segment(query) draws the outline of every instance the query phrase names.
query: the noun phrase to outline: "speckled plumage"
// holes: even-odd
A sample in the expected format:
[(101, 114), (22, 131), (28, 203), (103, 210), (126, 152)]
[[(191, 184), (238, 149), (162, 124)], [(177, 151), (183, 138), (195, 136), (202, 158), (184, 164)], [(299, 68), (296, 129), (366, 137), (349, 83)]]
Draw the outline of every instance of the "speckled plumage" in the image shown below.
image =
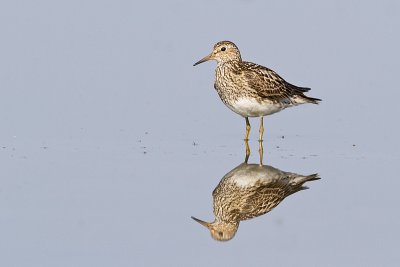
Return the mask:
[[(222, 101), (227, 105), (233, 106), (236, 101), (241, 98), (253, 98), (264, 105), (273, 104), (280, 104), (282, 109), (292, 105), (309, 102), (310, 103), (317, 103), (317, 99), (307, 97), (303, 94), (310, 89), (295, 86), (285, 81), (277, 74), (273, 71), (264, 67), (250, 62), (240, 61), (230, 61), (225, 63), (217, 65), (216, 72), (216, 80), (214, 86)], [(270, 114), (250, 114), (241, 114), (242, 116), (246, 115), (250, 117)]]
[(220, 241), (226, 241), (233, 238), (239, 226), (240, 221), (250, 219), (264, 214), (270, 211), (288, 196), (299, 191), (308, 188), (303, 186), (304, 182), (320, 179), (317, 174), (305, 176), (295, 173), (285, 172), (270, 166), (255, 164), (242, 163), (224, 176), (212, 193), (214, 202), (213, 206), (215, 218), (214, 222), (208, 223), (195, 218), (194, 219), (205, 226), (209, 229), (213, 238)]
[[(218, 62), (215, 73), (215, 80), (214, 87), (224, 104), (236, 113), (246, 118), (246, 123), (250, 129), (247, 117), (261, 117), (278, 112), (286, 108), (306, 103), (318, 104), (319, 99), (306, 96), (304, 93), (310, 90), (310, 88), (300, 87), (294, 85), (287, 82), (274, 71), (260, 65), (242, 60), (239, 50), (235, 44), (229, 41), (221, 41), (214, 45), (213, 52), (209, 55), (194, 64), (195, 65), (202, 63), (208, 60), (216, 60)], [(262, 138), (263, 129), (260, 128), (260, 141)], [(246, 140), (248, 136), (248, 132), (246, 132)]]

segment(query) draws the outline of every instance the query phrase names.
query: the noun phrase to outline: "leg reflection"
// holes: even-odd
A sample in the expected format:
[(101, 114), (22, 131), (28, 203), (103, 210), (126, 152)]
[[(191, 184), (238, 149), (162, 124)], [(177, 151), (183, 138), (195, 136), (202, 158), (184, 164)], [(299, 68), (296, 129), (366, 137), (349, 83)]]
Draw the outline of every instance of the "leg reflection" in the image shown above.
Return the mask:
[(246, 123), (246, 130), (245, 139), (243, 140), (248, 141), (249, 133), (250, 133), (251, 125), (250, 125), (248, 117), (245, 117)]
[(263, 152), (264, 154), (263, 145), (263, 141), (259, 141), (259, 154), (260, 166), (264, 165), (263, 164)]
[[(262, 166), (263, 164), (263, 156), (264, 152), (263, 145), (263, 141), (259, 141), (259, 165)], [(245, 142), (246, 153), (244, 162), (247, 163), (251, 153), (249, 144), (247, 140), (243, 141)]]
[(262, 141), (263, 139), (264, 127), (263, 120), (263, 116), (261, 116), (260, 121), (259, 136), (259, 141)]
[(245, 163), (248, 163), (248, 161), (250, 154), (250, 148), (248, 142), (249, 141), (245, 139), (244, 142), (245, 140), (246, 152)]

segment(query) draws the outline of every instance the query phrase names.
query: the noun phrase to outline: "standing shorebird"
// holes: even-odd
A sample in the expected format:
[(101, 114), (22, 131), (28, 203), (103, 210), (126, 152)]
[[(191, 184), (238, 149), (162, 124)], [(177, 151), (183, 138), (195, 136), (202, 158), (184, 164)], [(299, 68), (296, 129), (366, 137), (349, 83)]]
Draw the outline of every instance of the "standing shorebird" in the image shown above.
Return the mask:
[(282, 171), (270, 166), (255, 164), (242, 163), (224, 176), (212, 193), (214, 201), (213, 207), (215, 218), (214, 222), (209, 223), (193, 217), (193, 219), (209, 229), (213, 238), (219, 241), (228, 241), (234, 237), (239, 226), (240, 221), (250, 219), (264, 214), (270, 211), (288, 196), (304, 189), (308, 188), (302, 185), (306, 182), (320, 179), (317, 174), (305, 176), (299, 174)]
[(287, 82), (272, 70), (254, 63), (242, 61), (239, 49), (233, 42), (227, 41), (221, 41), (214, 45), (212, 53), (195, 63), (194, 66), (209, 60), (217, 60), (217, 65), (214, 86), (224, 104), (234, 112), (244, 117), (246, 121), (246, 129), (245, 140), (248, 140), (250, 129), (249, 117), (260, 117), (259, 141), (262, 141), (264, 129), (263, 122), (263, 117), (280, 111), (288, 107), (294, 106), (306, 103), (318, 104), (319, 99), (306, 96), (304, 93), (310, 90), (310, 88), (298, 87)]

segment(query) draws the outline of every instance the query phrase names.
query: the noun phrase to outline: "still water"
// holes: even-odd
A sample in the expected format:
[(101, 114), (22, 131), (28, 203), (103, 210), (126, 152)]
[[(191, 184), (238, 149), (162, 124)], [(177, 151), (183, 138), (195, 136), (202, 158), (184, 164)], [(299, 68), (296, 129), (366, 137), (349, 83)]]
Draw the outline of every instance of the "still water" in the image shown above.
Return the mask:
[[(1, 1), (0, 13), (1, 50), (0, 57), (0, 266), (347, 266), (398, 266), (400, 230), (398, 165), (400, 160), (400, 128), (398, 122), (400, 92), (398, 88), (400, 8), (398, 1), (301, 1), (179, 1), (40, 1)], [(214, 220), (212, 193), (226, 174), (244, 163), (246, 149), (243, 141), (245, 122), (222, 104), (213, 88), (214, 63), (208, 62), (196, 69), (191, 65), (217, 42), (224, 39), (233, 41), (240, 47), (243, 59), (261, 64), (275, 70), (290, 83), (311, 88), (310, 95), (323, 99), (320, 105), (306, 105), (292, 108), (264, 118), (264, 152), (262, 164), (266, 169), (308, 175), (317, 173), (322, 179), (304, 183), (311, 188), (290, 195), (265, 215), (242, 221), (234, 237), (226, 243), (212, 240), (208, 230), (190, 217), (209, 222)], [(251, 121), (254, 130), (250, 134), (248, 163), (259, 166), (257, 120)]]

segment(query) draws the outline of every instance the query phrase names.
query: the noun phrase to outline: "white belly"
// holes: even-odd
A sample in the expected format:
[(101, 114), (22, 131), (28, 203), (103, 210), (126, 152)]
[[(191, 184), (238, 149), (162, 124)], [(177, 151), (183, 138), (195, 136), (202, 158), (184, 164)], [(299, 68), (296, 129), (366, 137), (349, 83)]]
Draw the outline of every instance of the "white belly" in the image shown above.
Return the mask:
[(265, 101), (261, 102), (261, 103), (254, 99), (248, 98), (240, 98), (235, 102), (227, 105), (231, 110), (240, 115), (244, 117), (255, 117), (266, 116), (278, 112), (287, 107), (287, 105), (279, 103), (274, 103), (271, 101)]
[(261, 184), (266, 185), (275, 181), (280, 180), (283, 182), (285, 181), (283, 177), (285, 174), (281, 171), (270, 166), (266, 165), (261, 166), (258, 164), (249, 164), (243, 163), (226, 175), (227, 182), (232, 183), (239, 187), (244, 188), (256, 186), (260, 186)]

